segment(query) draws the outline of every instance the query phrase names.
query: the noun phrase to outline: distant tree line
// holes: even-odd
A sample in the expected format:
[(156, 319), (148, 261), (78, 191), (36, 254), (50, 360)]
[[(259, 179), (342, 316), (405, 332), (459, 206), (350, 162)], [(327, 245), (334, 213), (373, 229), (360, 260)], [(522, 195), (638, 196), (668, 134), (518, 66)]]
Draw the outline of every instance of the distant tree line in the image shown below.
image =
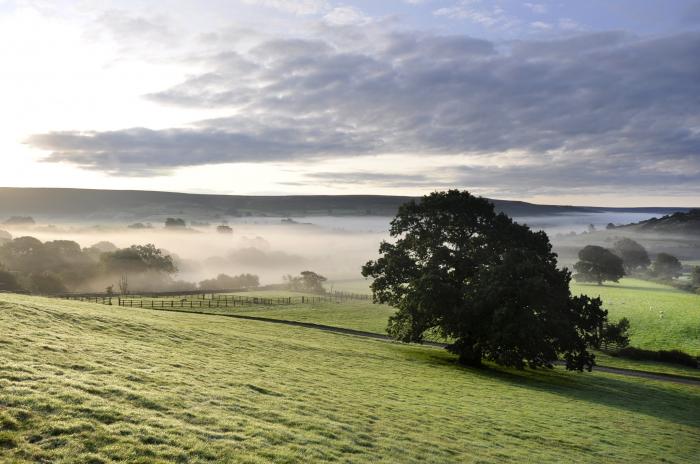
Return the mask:
[(231, 276), (224, 274), (219, 274), (216, 278), (204, 280), (199, 283), (199, 288), (205, 290), (221, 290), (244, 289), (251, 289), (259, 287), (260, 284), (258, 275), (248, 274), (241, 274), (237, 276)]
[(691, 271), (688, 282), (676, 280), (683, 274), (683, 265), (677, 257), (667, 253), (658, 253), (653, 261), (649, 257), (647, 250), (639, 243), (629, 238), (622, 238), (614, 243), (612, 250), (599, 246), (589, 245), (580, 250), (578, 254), (579, 261), (574, 265), (575, 274), (574, 279), (580, 282), (593, 282), (601, 285), (606, 281), (618, 282), (623, 276), (628, 275), (658, 281), (688, 290), (700, 292), (700, 266), (695, 266)]
[[(196, 283), (177, 280), (173, 277), (178, 270), (174, 257), (152, 244), (136, 245), (120, 248), (109, 242), (99, 242), (88, 248), (83, 248), (76, 242), (68, 240), (56, 240), (44, 242), (29, 236), (12, 238), (0, 233), (0, 291), (13, 292), (27, 292), (39, 294), (57, 294), (72, 291), (104, 291), (111, 293), (118, 292), (192, 290), (198, 288)], [(200, 287), (212, 290), (222, 289), (255, 288), (260, 284), (258, 276), (247, 274), (232, 277), (221, 273), (216, 278), (200, 282)]]

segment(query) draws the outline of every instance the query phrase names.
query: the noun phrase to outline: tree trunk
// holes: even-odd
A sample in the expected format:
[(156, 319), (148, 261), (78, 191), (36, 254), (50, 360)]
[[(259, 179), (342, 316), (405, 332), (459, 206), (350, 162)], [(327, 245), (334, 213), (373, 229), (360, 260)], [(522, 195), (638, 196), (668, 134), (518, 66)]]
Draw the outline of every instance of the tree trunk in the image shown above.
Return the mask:
[(476, 367), (480, 367), (482, 364), (482, 351), (471, 347), (460, 347), (462, 348), (459, 354), (458, 363), (467, 366)]

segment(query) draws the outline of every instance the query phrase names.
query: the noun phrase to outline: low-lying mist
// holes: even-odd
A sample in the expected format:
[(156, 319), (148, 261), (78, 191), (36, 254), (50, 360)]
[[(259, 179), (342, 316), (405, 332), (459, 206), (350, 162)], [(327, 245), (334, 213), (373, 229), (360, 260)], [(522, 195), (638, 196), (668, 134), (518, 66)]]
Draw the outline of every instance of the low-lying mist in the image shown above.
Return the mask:
[(298, 275), (302, 270), (312, 270), (334, 280), (360, 279), (360, 268), (368, 260), (376, 256), (380, 241), (386, 238), (390, 218), (374, 219), (364, 223), (361, 219), (341, 218), (337, 221), (320, 221), (323, 225), (291, 222), (282, 224), (282, 218), (263, 218), (245, 222), (229, 223), (233, 233), (217, 232), (217, 225), (188, 227), (183, 229), (165, 229), (160, 223), (151, 228), (135, 229), (116, 227), (87, 227), (83, 225), (67, 224), (56, 226), (37, 226), (17, 228), (3, 227), (15, 237), (26, 235), (34, 237), (44, 242), (51, 240), (73, 240), (85, 248), (104, 241), (110, 242), (120, 248), (136, 245), (153, 244), (174, 258), (178, 271), (173, 278), (197, 283), (221, 273), (232, 275), (251, 273), (258, 275), (262, 285), (282, 282), (284, 274)]
[[(301, 271), (310, 270), (326, 276), (331, 284), (335, 281), (360, 279), (361, 265), (377, 256), (379, 243), (388, 238), (389, 217), (314, 217), (291, 219), (277, 217), (251, 218), (232, 218), (226, 222), (232, 230), (218, 230), (219, 223), (193, 223), (186, 218), (187, 227), (165, 228), (163, 222), (148, 224), (146, 228), (135, 229), (125, 226), (72, 224), (20, 226), (0, 226), (15, 237), (32, 236), (44, 242), (52, 240), (73, 240), (85, 249), (105, 240), (123, 249), (132, 245), (152, 244), (172, 256), (178, 269), (173, 279), (195, 283), (223, 274), (234, 275), (249, 273), (259, 276), (261, 285), (280, 283), (285, 275), (298, 275)], [(531, 228), (546, 230), (560, 256), (560, 264), (570, 266), (579, 248), (588, 244), (606, 244), (616, 233), (581, 234), (592, 223), (598, 231), (604, 231), (607, 223), (621, 224), (650, 218), (652, 214), (632, 213), (595, 213), (591, 214), (539, 216), (514, 218), (519, 222), (528, 224)], [(663, 244), (657, 237), (641, 237), (652, 253)], [(100, 291), (111, 282), (98, 281), (91, 290)], [(619, 231), (616, 235), (631, 235)]]

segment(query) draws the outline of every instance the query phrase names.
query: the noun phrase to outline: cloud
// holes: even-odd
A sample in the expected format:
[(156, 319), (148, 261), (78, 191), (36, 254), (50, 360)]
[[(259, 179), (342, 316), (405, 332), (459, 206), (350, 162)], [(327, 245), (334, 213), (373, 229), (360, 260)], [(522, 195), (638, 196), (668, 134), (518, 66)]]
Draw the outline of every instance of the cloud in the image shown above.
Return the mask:
[[(27, 143), (49, 152), (45, 161), (64, 162), (121, 175), (145, 175), (193, 165), (244, 162), (298, 161), (383, 154), (486, 156), (512, 151), (523, 152), (531, 168), (483, 168), (471, 182), (511, 182), (523, 190), (532, 178), (542, 185), (577, 184), (570, 177), (584, 173), (587, 166), (601, 175), (583, 177), (592, 185), (607, 172), (618, 173), (614, 181), (658, 186), (654, 179), (684, 181), (700, 172), (700, 33), (688, 33), (652, 39), (637, 38), (620, 33), (589, 33), (556, 40), (511, 42), (508, 46), (463, 36), (444, 36), (405, 31), (366, 36), (361, 28), (343, 26), (343, 33), (351, 34), (352, 42), (334, 34), (312, 39), (270, 39), (249, 49), (219, 53), (197, 63), (209, 69), (173, 87), (148, 96), (155, 102), (182, 107), (213, 108), (232, 116), (195, 122), (190, 127), (159, 130), (136, 128), (106, 132), (53, 132), (31, 136)], [(554, 167), (573, 170), (567, 183), (558, 184)], [(649, 167), (664, 169), (658, 176), (648, 172)], [(682, 173), (673, 174), (672, 166), (685, 166)], [(536, 168), (549, 175), (538, 177)]]
[(383, 173), (363, 171), (323, 172), (309, 173), (304, 176), (308, 181), (317, 184), (334, 186), (343, 185), (369, 185), (385, 187), (410, 187), (435, 185), (436, 181), (434, 177), (424, 174)]
[(621, 187), (639, 189), (652, 188), (657, 192), (671, 195), (682, 194), (694, 189), (700, 176), (700, 170), (696, 164), (681, 161), (670, 165), (663, 161), (652, 163), (644, 169), (639, 169), (634, 160), (613, 158), (602, 160), (593, 158), (570, 159), (566, 158), (521, 164), (501, 165), (450, 165), (438, 166), (421, 174), (383, 173), (368, 171), (352, 171), (309, 173), (304, 176), (308, 184), (342, 187), (368, 186), (386, 188), (411, 188), (418, 187), (434, 189), (455, 188), (466, 188), (476, 190), (483, 194), (499, 196), (542, 195), (554, 195), (563, 193), (591, 195), (617, 193)]
[(548, 23), (540, 21), (537, 21), (530, 23), (530, 26), (535, 29), (540, 30), (550, 30), (552, 27), (552, 25)]
[(696, 1), (691, 4), (685, 7), (682, 13), (681, 18), (681, 24), (686, 25), (696, 25), (700, 24), (700, 1)]
[(338, 25), (342, 26), (347, 25), (361, 25), (369, 22), (373, 19), (368, 16), (358, 9), (350, 6), (342, 6), (338, 7), (335, 7), (324, 16), (324, 20), (333, 25)]
[[(261, 125), (241, 123), (239, 131), (215, 128), (223, 121), (210, 121), (211, 126), (200, 129), (182, 128), (156, 131), (144, 128), (135, 128), (117, 131), (95, 132), (55, 132), (31, 136), (27, 142), (37, 148), (53, 151), (46, 160), (53, 162), (68, 162), (85, 168), (98, 170), (113, 174), (133, 176), (144, 176), (167, 173), (176, 167), (215, 164), (226, 162), (257, 162), (286, 161), (308, 157), (351, 156), (358, 151), (367, 152), (376, 149), (363, 144), (372, 143), (364, 139), (353, 140), (353, 135), (339, 130), (320, 130), (320, 120), (306, 129), (290, 127), (292, 120), (285, 125)], [(236, 127), (235, 118), (226, 123)]]
[(328, 2), (324, 0), (242, 0), (246, 3), (266, 7), (301, 16), (320, 14), (330, 9)]
[(575, 21), (569, 18), (560, 18), (558, 21), (559, 28), (565, 31), (578, 31), (583, 30), (583, 27)]
[(534, 13), (539, 14), (543, 14), (547, 13), (548, 9), (546, 5), (539, 3), (531, 3), (527, 2), (523, 5)]
[(432, 13), (436, 16), (459, 20), (468, 20), (489, 29), (509, 29), (521, 22), (516, 18), (507, 14), (504, 9), (497, 5), (488, 4), (485, 7), (480, 0), (462, 0), (454, 6), (439, 8)]
[(106, 32), (123, 47), (125, 43), (141, 45), (158, 43), (171, 45), (173, 42), (177, 42), (179, 38), (179, 33), (166, 17), (162, 16), (150, 17), (135, 15), (125, 11), (116, 9), (103, 12), (96, 20), (95, 23), (100, 32)]

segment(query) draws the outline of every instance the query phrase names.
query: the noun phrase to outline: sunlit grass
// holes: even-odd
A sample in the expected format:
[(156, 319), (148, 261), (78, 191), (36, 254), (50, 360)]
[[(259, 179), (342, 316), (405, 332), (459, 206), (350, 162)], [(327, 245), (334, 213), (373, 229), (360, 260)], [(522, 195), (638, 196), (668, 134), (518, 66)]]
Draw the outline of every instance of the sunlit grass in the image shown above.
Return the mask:
[(211, 316), (152, 311), (0, 294), (0, 425), (0, 457), (9, 462), (462, 462), (695, 462), (700, 449), (700, 388), (601, 374), (461, 369), (444, 350), (375, 341), (305, 329)]
[(700, 296), (655, 283), (633, 279), (622, 279), (619, 284), (607, 283), (603, 286), (584, 284), (572, 284), (572, 292), (586, 294), (593, 297), (600, 296), (604, 302), (604, 306), (609, 312), (609, 318), (614, 321), (626, 316), (630, 321), (631, 345), (645, 349), (660, 350), (678, 349), (700, 357)]
[[(700, 351), (700, 295), (689, 294), (670, 287), (633, 279), (623, 279), (619, 285), (572, 285), (573, 293), (586, 293), (593, 296), (601, 295), (605, 308), (609, 310), (611, 320), (627, 317), (631, 322), (631, 345), (649, 349), (688, 349), (689, 353), (700, 354), (691, 349), (697, 345)], [(348, 301), (341, 304), (329, 303), (264, 308), (254, 307), (247, 309), (251, 314), (273, 318), (315, 323), (385, 334), (388, 318), (395, 311), (386, 305), (375, 305), (365, 301)], [(597, 353), (599, 364), (608, 366), (695, 377), (700, 378), (700, 370), (672, 364), (625, 359)]]

